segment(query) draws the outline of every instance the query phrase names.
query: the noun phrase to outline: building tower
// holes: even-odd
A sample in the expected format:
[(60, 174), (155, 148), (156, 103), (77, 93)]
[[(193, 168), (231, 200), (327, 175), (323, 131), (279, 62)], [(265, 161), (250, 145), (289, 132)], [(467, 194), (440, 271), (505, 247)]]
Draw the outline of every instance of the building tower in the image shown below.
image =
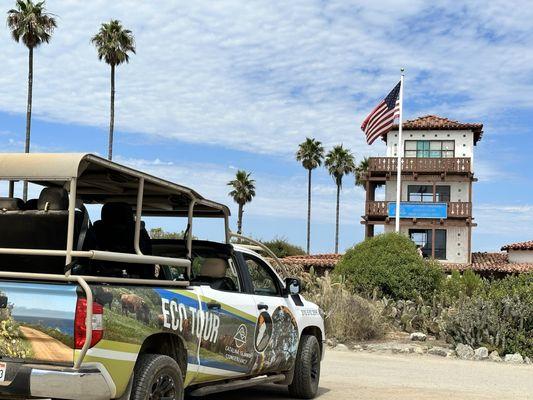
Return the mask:
[[(404, 153), (403, 157), (400, 229), (420, 247), (424, 256), (452, 263), (471, 263), (471, 241), (472, 227), (476, 227), (472, 214), (472, 183), (478, 181), (474, 176), (474, 148), (483, 135), (483, 124), (473, 123), (463, 123), (432, 115), (417, 118), (403, 123)], [(398, 127), (396, 124), (382, 139), (387, 143), (387, 157), (370, 157), (366, 178), (366, 207), (362, 222), (365, 226), (365, 237), (373, 237), (375, 225), (384, 225), (384, 232), (394, 232), (395, 226), (397, 153), (398, 145)], [(376, 189), (381, 186), (385, 186), (385, 201), (376, 201)]]

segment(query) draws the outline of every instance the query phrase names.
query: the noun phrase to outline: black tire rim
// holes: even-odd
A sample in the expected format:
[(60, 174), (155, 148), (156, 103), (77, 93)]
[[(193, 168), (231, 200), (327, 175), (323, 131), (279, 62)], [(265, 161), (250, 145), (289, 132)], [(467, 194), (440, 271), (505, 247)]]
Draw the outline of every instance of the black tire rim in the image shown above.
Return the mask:
[(311, 356), (311, 364), (310, 373), (312, 382), (316, 384), (318, 381), (320, 373), (320, 364), (319, 353), (317, 349), (315, 348), (312, 353)]
[(149, 400), (177, 400), (176, 389), (174, 380), (169, 374), (163, 373), (156, 377), (153, 382), (151, 386), (150, 391)]

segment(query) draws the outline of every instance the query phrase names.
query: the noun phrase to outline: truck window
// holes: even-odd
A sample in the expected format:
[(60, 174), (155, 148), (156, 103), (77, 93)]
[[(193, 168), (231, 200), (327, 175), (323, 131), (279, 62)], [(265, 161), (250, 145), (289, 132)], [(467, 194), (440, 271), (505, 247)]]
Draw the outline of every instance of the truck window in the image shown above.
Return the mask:
[(264, 296), (280, 296), (280, 291), (279, 286), (276, 279), (269, 266), (265, 264), (262, 260), (247, 254), (243, 254), (245, 260), (248, 268), (254, 290), (254, 294)]
[(193, 275), (191, 281), (192, 284), (208, 285), (213, 289), (224, 291), (237, 292), (241, 292), (241, 286), (233, 259), (228, 259), (216, 257), (206, 257), (196, 256), (193, 261)]

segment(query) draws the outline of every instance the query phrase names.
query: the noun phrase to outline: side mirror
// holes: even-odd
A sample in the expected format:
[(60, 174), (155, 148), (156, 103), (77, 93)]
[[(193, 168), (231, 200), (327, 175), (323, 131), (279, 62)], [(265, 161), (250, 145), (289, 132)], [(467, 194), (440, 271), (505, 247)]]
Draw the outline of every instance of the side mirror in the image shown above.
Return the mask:
[(300, 294), (301, 290), (301, 281), (297, 278), (287, 278), (285, 279), (285, 283), (286, 293), (289, 295), (296, 295)]

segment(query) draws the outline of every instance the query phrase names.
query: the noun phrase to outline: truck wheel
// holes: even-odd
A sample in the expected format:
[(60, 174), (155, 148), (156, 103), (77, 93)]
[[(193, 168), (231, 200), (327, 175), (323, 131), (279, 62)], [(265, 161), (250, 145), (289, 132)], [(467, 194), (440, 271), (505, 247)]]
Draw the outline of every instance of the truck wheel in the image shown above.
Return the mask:
[(311, 399), (315, 397), (318, 391), (320, 372), (320, 364), (321, 360), (320, 347), (317, 338), (311, 335), (304, 335), (301, 339), (295, 366), (294, 377), (292, 382), (289, 386), (289, 392), (292, 397), (302, 399)]
[(181, 371), (176, 361), (168, 356), (153, 354), (147, 354), (140, 356), (135, 367), (133, 386), (130, 400), (157, 400), (161, 399), (174, 400), (183, 400), (184, 395), (183, 380)]

